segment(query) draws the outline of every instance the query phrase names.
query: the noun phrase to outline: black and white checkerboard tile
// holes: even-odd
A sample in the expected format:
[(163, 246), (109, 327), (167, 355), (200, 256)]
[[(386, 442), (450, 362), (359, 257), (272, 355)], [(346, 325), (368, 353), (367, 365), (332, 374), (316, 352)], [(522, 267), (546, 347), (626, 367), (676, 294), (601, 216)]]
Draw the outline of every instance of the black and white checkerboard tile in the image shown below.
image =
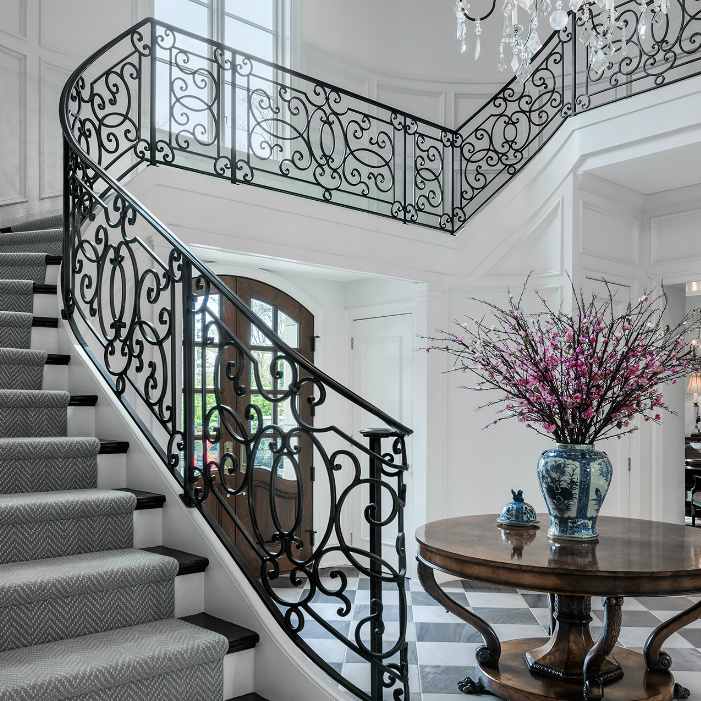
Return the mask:
[[(457, 682), (467, 676), (475, 676), (475, 650), (483, 643), (477, 631), (446, 611), (425, 593), (417, 579), (408, 582), (407, 596), (409, 605), (407, 636), (409, 651), (411, 701), (457, 701), (465, 696), (457, 690)], [(528, 637), (544, 637), (550, 621), (546, 594), (523, 592), (475, 582), (455, 580), (442, 585), (443, 589), (463, 605), (468, 606), (491, 624), (501, 640)], [(700, 597), (626, 598), (623, 609), (623, 624), (618, 644), (639, 651), (652, 630), (665, 620), (688, 607)], [(364, 689), (369, 689), (369, 666), (317, 622), (307, 621), (301, 634), (307, 643), (344, 676)], [(693, 699), (701, 700), (701, 619), (669, 638), (664, 648), (672, 657), (675, 680), (689, 688)], [(317, 595), (314, 600), (314, 608), (326, 621), (344, 634), (353, 634), (356, 626), (369, 612), (369, 580), (348, 569), (348, 586), (346, 592), (353, 608), (347, 616), (338, 615), (339, 599)], [(397, 591), (387, 588), (385, 595), (385, 616), (387, 635), (391, 636), (397, 624)], [(592, 630), (595, 640), (600, 631), (603, 608), (599, 599), (592, 598)], [(339, 579), (325, 581), (331, 591), (339, 587)], [(288, 587), (285, 596), (301, 596), (302, 592)], [(366, 632), (362, 637), (366, 641), (370, 638)]]

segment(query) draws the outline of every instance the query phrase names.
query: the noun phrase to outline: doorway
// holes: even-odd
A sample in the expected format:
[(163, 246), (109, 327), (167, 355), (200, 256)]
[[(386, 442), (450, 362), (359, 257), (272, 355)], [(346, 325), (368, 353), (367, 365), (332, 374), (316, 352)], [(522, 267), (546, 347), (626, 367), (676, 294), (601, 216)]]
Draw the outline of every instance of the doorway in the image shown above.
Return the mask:
[[(412, 395), (413, 313), (407, 312), (377, 316), (361, 316), (352, 320), (352, 365), (353, 389), (362, 397), (404, 425), (412, 425)], [(352, 545), (367, 551), (371, 548), (369, 525), (364, 515), (369, 502), (369, 490), (357, 490), (351, 520)], [(393, 567), (397, 567), (396, 540), (396, 520), (382, 530), (383, 556)], [(413, 522), (411, 500), (409, 495), (404, 512), (408, 572), (413, 568)], [(360, 429), (382, 427), (379, 420), (358, 407), (354, 406), (352, 421), (353, 435), (357, 436)], [(366, 456), (361, 456), (362, 478), (367, 477), (369, 468)], [(412, 442), (407, 441), (407, 459), (410, 466), (412, 461)], [(406, 476), (407, 493), (411, 496), (411, 469)], [(388, 499), (383, 502), (383, 519), (387, 517), (390, 505)]]
[[(238, 527), (216, 496), (210, 495), (204, 504), (254, 573), (260, 575), (261, 557), (275, 563), (281, 574), (292, 570), (295, 566), (288, 554), (295, 560), (303, 560), (311, 555), (314, 545), (312, 444), (303, 431), (296, 430), (299, 424), (313, 425), (313, 409), (306, 399), (311, 396), (311, 387), (305, 384), (298, 393), (290, 392), (289, 387), (295, 375), (299, 379), (307, 374), (298, 366), (283, 359), (266, 334), (249, 321), (234, 305), (217, 295), (209, 295), (207, 314), (218, 318), (237, 340), (221, 338), (212, 325), (203, 336), (213, 338), (214, 343), (205, 344), (200, 326), (195, 327), (195, 363), (196, 465), (211, 464), (217, 490), (238, 519)], [(268, 284), (245, 277), (221, 275), (221, 279), (256, 315), (272, 331), (311, 364), (314, 360), (314, 318), (310, 311), (289, 295)], [(217, 405), (215, 386), (219, 386), (219, 412), (207, 413)], [(207, 441), (206, 422), (211, 435), (219, 435), (219, 441)], [(236, 352), (238, 344), (244, 352)]]

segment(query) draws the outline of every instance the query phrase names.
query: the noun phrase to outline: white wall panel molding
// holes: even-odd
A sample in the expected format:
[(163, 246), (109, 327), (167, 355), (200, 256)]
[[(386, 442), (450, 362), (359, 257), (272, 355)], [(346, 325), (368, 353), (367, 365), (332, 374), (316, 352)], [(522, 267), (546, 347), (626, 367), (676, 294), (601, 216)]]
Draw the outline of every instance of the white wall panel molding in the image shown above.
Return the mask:
[(59, 102), (61, 91), (71, 72), (69, 69), (46, 61), (40, 60), (40, 101), (39, 170), (39, 199), (58, 197), (62, 195), (62, 143), (60, 125), (58, 120)]
[(614, 208), (616, 203), (610, 201), (611, 207), (606, 207), (586, 201), (580, 201), (580, 218), (582, 230), (580, 252), (586, 255), (631, 266), (639, 266), (640, 258), (640, 218)]
[(452, 126), (457, 127), (470, 118), (492, 98), (499, 88), (490, 91), (494, 86), (490, 84), (489, 89), (468, 91), (460, 90), (455, 92), (453, 98), (454, 108), (452, 117), (453, 119)]
[(370, 97), (370, 81), (367, 75), (344, 64), (339, 64), (322, 56), (304, 56), (302, 72), (312, 77), (338, 86), (366, 97)]
[(27, 4), (28, 0), (2, 0), (2, 9), (0, 12), (0, 31), (18, 38), (27, 40)]
[(0, 103), (0, 124), (2, 124), (3, 137), (0, 142), (0, 206), (22, 203), (27, 201), (27, 92), (26, 88), (27, 72), (27, 58), (25, 54), (16, 52), (0, 44), (0, 73), (3, 77), (2, 101)]
[(494, 252), (483, 264), (476, 267), (472, 274), (480, 277), (517, 278), (530, 274), (540, 278), (546, 278), (563, 274), (564, 267), (562, 242), (564, 229), (563, 197), (535, 214), (512, 234), (495, 247)]
[(652, 217), (650, 221), (650, 262), (652, 266), (668, 263), (688, 263), (690, 258), (697, 258), (692, 242), (697, 237), (699, 220), (701, 216), (701, 208), (683, 212)]
[(445, 92), (426, 89), (401, 88), (385, 83), (377, 82), (375, 90), (376, 100), (389, 106), (394, 107), (401, 104), (403, 109), (409, 113), (421, 116), (440, 125), (444, 125), (446, 113), (446, 101), (448, 97)]

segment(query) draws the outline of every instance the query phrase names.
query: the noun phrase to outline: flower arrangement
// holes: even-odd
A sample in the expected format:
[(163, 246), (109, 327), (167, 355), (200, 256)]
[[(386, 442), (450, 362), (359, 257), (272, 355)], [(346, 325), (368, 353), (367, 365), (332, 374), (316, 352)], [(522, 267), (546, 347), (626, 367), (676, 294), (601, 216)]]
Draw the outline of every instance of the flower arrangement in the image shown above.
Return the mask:
[(660, 384), (674, 382), (689, 372), (691, 352), (686, 346), (684, 335), (691, 327), (690, 317), (686, 317), (673, 328), (662, 328), (662, 318), (668, 302), (664, 291), (652, 299), (646, 294), (619, 314), (614, 313), (614, 297), (607, 284), (607, 296), (586, 299), (573, 288), (573, 312), (553, 311), (541, 296), (542, 312), (528, 315), (522, 307), (527, 281), (519, 297), (509, 294), (509, 305), (505, 310), (490, 302), (478, 300), (494, 318), (490, 322), (467, 316), (467, 323), (460, 323), (456, 332), (441, 332), (441, 336), (428, 339), (431, 344), (426, 350), (441, 350), (454, 356), (453, 370), (473, 373), (479, 380), (468, 390), (501, 392), (501, 396), (478, 407), (502, 405), (497, 417), (490, 425), (506, 419), (515, 418), (540, 434), (555, 439), (558, 443), (591, 444), (598, 439), (622, 435), (638, 429), (630, 423), (638, 415), (646, 421), (660, 422), (662, 409), (673, 413), (663, 400)]

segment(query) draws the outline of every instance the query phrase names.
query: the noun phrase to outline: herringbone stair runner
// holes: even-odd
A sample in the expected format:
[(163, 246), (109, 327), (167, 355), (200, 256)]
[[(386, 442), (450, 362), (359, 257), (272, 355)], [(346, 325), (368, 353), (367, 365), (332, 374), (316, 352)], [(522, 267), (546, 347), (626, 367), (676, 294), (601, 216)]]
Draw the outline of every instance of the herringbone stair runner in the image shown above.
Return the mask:
[(221, 701), (223, 697), (223, 660), (230, 643), (225, 637), (174, 618), (174, 582), (179, 562), (163, 555), (133, 549), (133, 512), (138, 499), (129, 491), (97, 489), (97, 458), (101, 442), (95, 437), (67, 437), (68, 392), (43, 390), (42, 385), (47, 352), (31, 349), (34, 283), (44, 283), (47, 256), (61, 255), (61, 217), (49, 217), (31, 221), (0, 232), (0, 701), (175, 701)]

